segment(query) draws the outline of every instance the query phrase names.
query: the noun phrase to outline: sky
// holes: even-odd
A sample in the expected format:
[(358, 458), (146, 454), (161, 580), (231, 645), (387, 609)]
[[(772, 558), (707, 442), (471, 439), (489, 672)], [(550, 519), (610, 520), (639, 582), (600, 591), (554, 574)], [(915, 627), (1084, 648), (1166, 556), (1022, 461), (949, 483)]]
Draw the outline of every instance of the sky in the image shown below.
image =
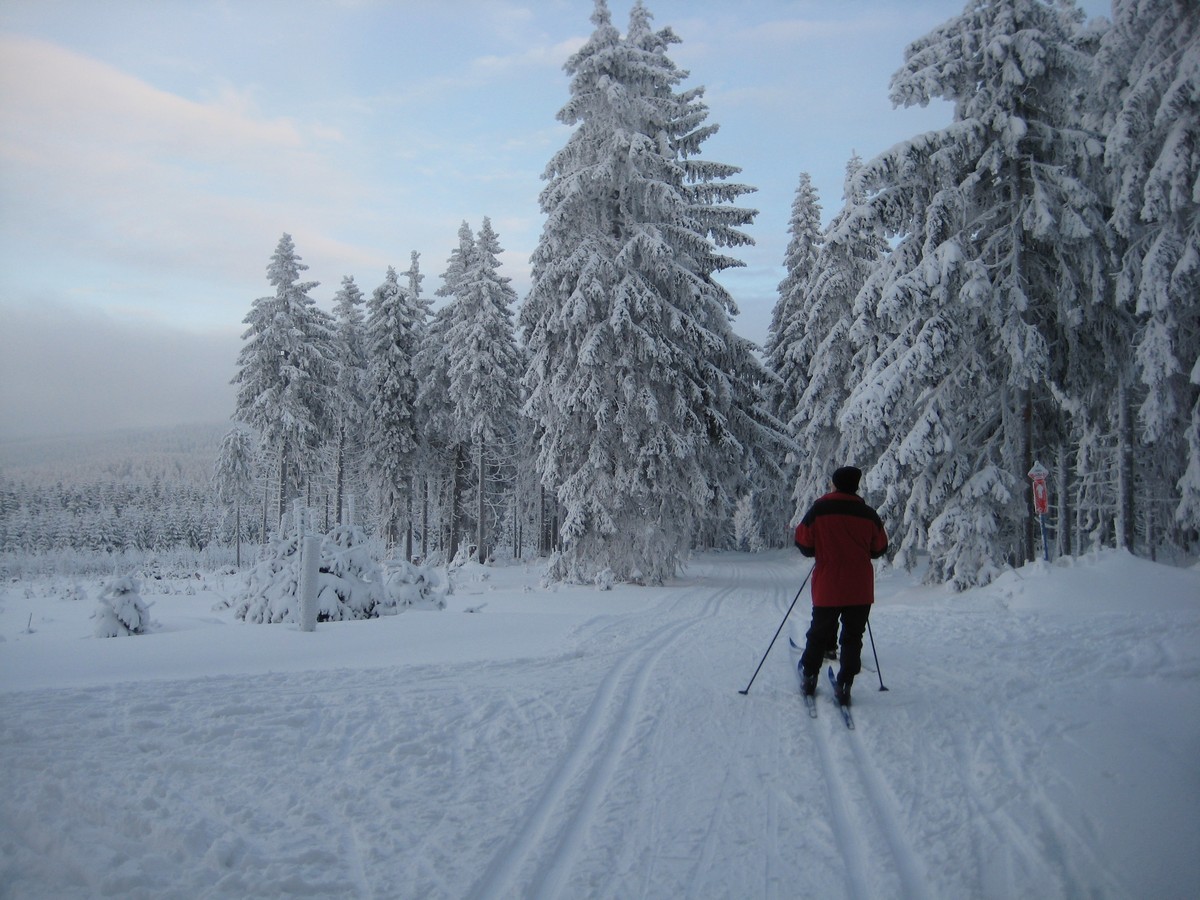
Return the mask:
[[(570, 89), (562, 65), (592, 32), (590, 0), (112, 0), (1, 0), (0, 19), (0, 440), (227, 420), (234, 411), (233, 377), (246, 315), (255, 299), (271, 292), (264, 270), (282, 233), (292, 234), (320, 306), (328, 310), (345, 274), (367, 294), (418, 251), (427, 296), (437, 289), (462, 221), (477, 231), (487, 215), (503, 246), (502, 269), (522, 300), (529, 287), (529, 259), (544, 223), (537, 201), (545, 166), (571, 132), (555, 118)], [(683, 87), (702, 87), (717, 134), (703, 145), (702, 157), (743, 168), (738, 180), (757, 189), (739, 203), (760, 211), (748, 232), (756, 244), (738, 253), (745, 266), (720, 276), (740, 307), (734, 330), (763, 344), (783, 267), (790, 209), (801, 172), (811, 175), (827, 222), (841, 205), (843, 171), (852, 153), (868, 159), (901, 141), (949, 122), (949, 105), (893, 110), (887, 88), (908, 44), (963, 10), (960, 0), (644, 0), (657, 27), (671, 27), (681, 40), (669, 54), (689, 75)], [(633, 0), (608, 0), (614, 23), (624, 32)], [(1089, 16), (1108, 14), (1108, 0), (1082, 3)]]

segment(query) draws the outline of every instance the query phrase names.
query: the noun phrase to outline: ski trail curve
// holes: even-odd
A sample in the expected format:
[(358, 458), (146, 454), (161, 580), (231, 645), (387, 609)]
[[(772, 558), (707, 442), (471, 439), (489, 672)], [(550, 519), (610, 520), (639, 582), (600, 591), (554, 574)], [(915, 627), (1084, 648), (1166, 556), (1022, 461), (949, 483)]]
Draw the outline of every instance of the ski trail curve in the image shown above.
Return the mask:
[[(560, 895), (595, 813), (616, 770), (641, 709), (651, 673), (664, 653), (698, 622), (714, 614), (722, 599), (733, 591), (730, 587), (709, 595), (701, 612), (683, 621), (673, 620), (656, 628), (627, 652), (603, 679), (576, 737), (515, 836), (505, 845), (468, 896), (474, 900), (507, 896), (553, 897)], [(522, 867), (541, 850), (550, 854), (523, 890), (516, 886)], [(550, 825), (557, 819), (566, 820), (551, 833)]]

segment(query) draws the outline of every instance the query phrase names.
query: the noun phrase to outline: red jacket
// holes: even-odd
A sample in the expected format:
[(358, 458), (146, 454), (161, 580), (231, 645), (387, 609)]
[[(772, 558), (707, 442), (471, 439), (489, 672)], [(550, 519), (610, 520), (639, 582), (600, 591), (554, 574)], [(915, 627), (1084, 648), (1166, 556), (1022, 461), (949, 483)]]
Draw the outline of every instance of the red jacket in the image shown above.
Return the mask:
[(835, 491), (818, 498), (795, 529), (795, 543), (804, 555), (816, 558), (812, 581), (812, 602), (814, 606), (842, 606), (872, 604), (874, 600), (874, 575), (872, 560), (884, 556), (888, 547), (887, 535), (878, 514), (857, 495)]

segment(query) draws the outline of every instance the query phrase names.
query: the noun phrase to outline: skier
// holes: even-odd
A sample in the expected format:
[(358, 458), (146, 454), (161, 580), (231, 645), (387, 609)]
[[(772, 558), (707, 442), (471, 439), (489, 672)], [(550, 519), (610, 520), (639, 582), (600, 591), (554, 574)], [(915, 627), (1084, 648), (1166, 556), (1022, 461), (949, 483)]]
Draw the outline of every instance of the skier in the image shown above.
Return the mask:
[(831, 491), (815, 501), (795, 530), (795, 543), (803, 555), (816, 558), (812, 580), (812, 618), (800, 664), (804, 695), (814, 695), (823, 658), (836, 645), (839, 619), (841, 623), (841, 660), (835, 688), (837, 702), (849, 707), (851, 685), (861, 666), (860, 659), (863, 637), (874, 596), (874, 572), (872, 560), (882, 557), (889, 547), (886, 532), (877, 512), (857, 494), (862, 471), (852, 466), (842, 466), (833, 473)]

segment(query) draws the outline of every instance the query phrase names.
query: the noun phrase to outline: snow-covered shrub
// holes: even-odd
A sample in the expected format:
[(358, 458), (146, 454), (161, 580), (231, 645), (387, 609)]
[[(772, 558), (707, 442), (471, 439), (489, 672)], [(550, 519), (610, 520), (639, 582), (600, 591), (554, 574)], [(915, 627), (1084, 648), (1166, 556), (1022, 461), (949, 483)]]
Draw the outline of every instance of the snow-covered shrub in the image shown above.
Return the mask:
[(147, 631), (150, 624), (147, 604), (140, 597), (140, 585), (137, 579), (129, 576), (114, 577), (106, 584), (100, 596), (93, 617), (96, 621), (94, 636), (103, 638), (141, 634)]
[[(322, 538), (317, 597), (318, 621), (326, 622), (380, 617), (416, 607), (438, 609), (444, 608), (448, 587), (445, 576), (434, 567), (415, 566), (407, 563), (392, 563), (385, 569), (377, 559), (378, 545), (356, 526), (339, 526)], [(273, 537), (260, 561), (246, 574), (242, 590), (230, 599), (236, 617), (254, 623), (299, 622), (301, 564), (301, 540), (293, 533)]]
[(269, 623), (298, 620), (300, 572), (300, 541), (291, 531), (283, 534), (273, 534), (262, 552), (259, 562), (246, 572), (240, 589), (234, 593), (222, 604), (232, 608), (235, 616), (248, 622)]
[(614, 576), (611, 568), (606, 566), (595, 575), (594, 582), (597, 589), (601, 591), (607, 591), (612, 590), (614, 581)]
[(364, 531), (357, 526), (343, 525), (332, 530), (322, 541), (318, 599), (318, 621), (332, 621), (374, 617), (380, 614), (377, 610), (387, 602), (383, 571), (372, 551), (371, 542)]
[(70, 601), (81, 601), (87, 599), (88, 592), (79, 582), (75, 581), (67, 585), (62, 592), (63, 599)]
[(409, 609), (419, 609), (440, 610), (445, 608), (447, 595), (452, 592), (449, 581), (443, 570), (432, 566), (419, 566), (401, 561), (388, 564), (386, 579), (386, 603), (377, 609), (377, 615), (394, 614)]
[(450, 587), (449, 593), (453, 594), (461, 586), (479, 585), (489, 581), (491, 573), (488, 567), (474, 561), (469, 552), (465, 555), (461, 553), (448, 566), (446, 572)]

